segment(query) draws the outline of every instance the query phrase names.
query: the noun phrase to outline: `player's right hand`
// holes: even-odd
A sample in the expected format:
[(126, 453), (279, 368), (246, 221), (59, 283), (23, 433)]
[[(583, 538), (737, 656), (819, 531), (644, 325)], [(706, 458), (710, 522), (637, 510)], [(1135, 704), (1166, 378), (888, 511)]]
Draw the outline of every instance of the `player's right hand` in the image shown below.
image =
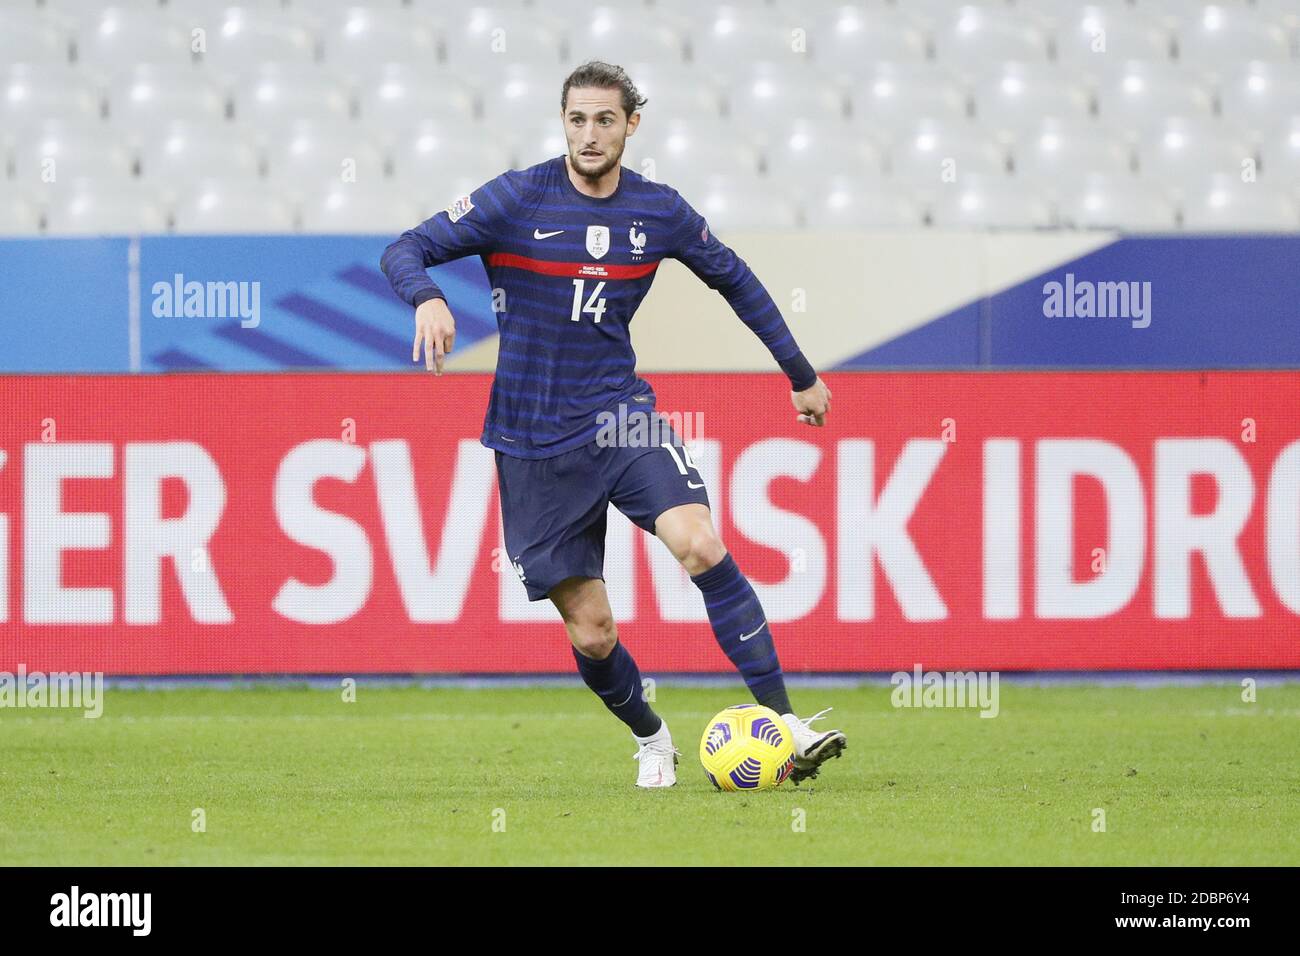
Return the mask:
[(825, 416), (829, 413), (831, 392), (819, 376), (812, 387), (800, 392), (791, 392), (792, 401), (799, 414), (796, 419), (803, 424), (821, 427), (825, 425)]
[(412, 360), (418, 362), (422, 342), (426, 367), (437, 375), (442, 374), (445, 355), (453, 350), (455, 334), (454, 319), (444, 299), (434, 298), (422, 303), (415, 311), (415, 333)]

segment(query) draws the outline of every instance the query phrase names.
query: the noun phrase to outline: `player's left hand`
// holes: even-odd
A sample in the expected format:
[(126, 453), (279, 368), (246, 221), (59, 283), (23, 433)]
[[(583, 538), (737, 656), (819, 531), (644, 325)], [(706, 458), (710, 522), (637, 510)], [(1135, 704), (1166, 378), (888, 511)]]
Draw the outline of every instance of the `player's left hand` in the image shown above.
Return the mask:
[(798, 421), (808, 425), (819, 426), (824, 426), (824, 420), (830, 409), (831, 392), (819, 377), (811, 388), (798, 392), (791, 392), (792, 403), (799, 413)]

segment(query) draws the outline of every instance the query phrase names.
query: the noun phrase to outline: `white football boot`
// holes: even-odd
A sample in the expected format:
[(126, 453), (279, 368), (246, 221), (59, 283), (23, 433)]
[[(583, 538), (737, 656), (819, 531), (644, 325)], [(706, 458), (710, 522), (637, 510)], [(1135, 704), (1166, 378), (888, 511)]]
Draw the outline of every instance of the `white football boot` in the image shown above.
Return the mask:
[(821, 732), (810, 728), (811, 723), (829, 712), (833, 708), (828, 708), (803, 721), (793, 714), (781, 715), (791, 731), (794, 744), (795, 766), (790, 778), (796, 784), (806, 779), (812, 779), (818, 775), (821, 763), (832, 757), (838, 758), (847, 745), (845, 735), (839, 730)]
[(639, 751), (633, 756), (640, 764), (636, 786), (643, 788), (662, 788), (674, 786), (676, 782), (676, 768), (679, 752), (674, 748), (666, 721), (664, 721), (656, 733), (644, 738), (633, 735), (639, 746)]

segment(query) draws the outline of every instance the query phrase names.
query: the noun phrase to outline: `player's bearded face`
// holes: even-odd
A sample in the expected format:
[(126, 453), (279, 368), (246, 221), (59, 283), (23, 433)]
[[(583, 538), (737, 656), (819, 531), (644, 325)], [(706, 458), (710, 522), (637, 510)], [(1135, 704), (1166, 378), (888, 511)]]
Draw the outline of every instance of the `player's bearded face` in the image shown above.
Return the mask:
[(639, 116), (633, 115), (631, 123), (623, 110), (618, 90), (575, 88), (570, 90), (564, 120), (571, 167), (581, 176), (592, 179), (598, 179), (619, 165), (624, 151), (626, 138), (634, 129)]

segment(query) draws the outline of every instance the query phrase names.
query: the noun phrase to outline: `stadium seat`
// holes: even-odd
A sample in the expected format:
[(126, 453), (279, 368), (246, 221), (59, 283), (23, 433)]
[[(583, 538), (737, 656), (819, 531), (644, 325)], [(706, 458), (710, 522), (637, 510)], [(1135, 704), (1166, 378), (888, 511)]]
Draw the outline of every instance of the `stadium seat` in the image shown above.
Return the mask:
[(9, 137), (13, 160), (13, 174), (15, 182), (39, 189), (52, 178), (59, 183), (93, 179), (114, 181), (129, 180), (134, 174), (133, 153), (118, 131), (111, 128), (56, 121), (48, 121), (40, 125), (27, 128), (21, 134)]
[(309, 194), (302, 199), (300, 225), (303, 230), (316, 233), (377, 233), (395, 235), (415, 224), (418, 206), (405, 195), (390, 185), (379, 184), (375, 186), (335, 183), (321, 191)]
[(438, 61), (438, 35), (433, 22), (404, 8), (386, 9), (353, 5), (342, 9), (313, 11), (322, 19), (321, 48), (323, 60), (329, 64), (346, 65), (363, 62), (408, 62), (432, 68)]
[(560, 107), (561, 72), (557, 68), (541, 70), (529, 64), (510, 63), (501, 65), (495, 82), (483, 86), (480, 95), (482, 121), (490, 127), (519, 123), (529, 124), (544, 116), (551, 116), (559, 123)]
[(253, 143), (253, 134), (238, 125), (215, 128), (210, 124), (178, 121), (163, 129), (151, 128), (147, 134), (135, 137), (139, 152), (140, 179), (166, 194), (177, 195), (198, 181), (226, 177), (255, 184), (260, 174), (258, 153)]
[(1295, 47), (1295, 40), (1300, 39), (1300, 9), (1293, 0), (1254, 0), (1253, 7), (1261, 21), (1281, 27), (1292, 40)]
[(855, 177), (877, 182), (882, 178), (883, 157), (878, 147), (862, 132), (853, 128), (841, 128), (797, 120), (771, 139), (765, 150), (766, 175), (779, 189), (836, 177), (847, 179)]
[(812, 7), (802, 4), (796, 10), (799, 22), (807, 24), (808, 41), (812, 64), (822, 71), (833, 75), (860, 78), (870, 77), (879, 63), (918, 64), (926, 58), (927, 47), (924, 31), (902, 14), (873, 7), (836, 4)]
[[(653, 19), (657, 22), (667, 22), (673, 19), (663, 4), (655, 4), (653, 16), (650, 12), (649, 0), (633, 0), (631, 4), (620, 3), (615, 0), (548, 0), (540, 3), (535, 0), (494, 0), (490, 7), (502, 17), (530, 16), (547, 27), (564, 34), (573, 29), (581, 28), (594, 9), (601, 7), (612, 7), (646, 11), (646, 21)], [(442, 0), (412, 0), (426, 6), (430, 3), (437, 4)], [(670, 0), (663, 0), (666, 4), (671, 5)]]
[(293, 231), (295, 224), (294, 212), (279, 190), (264, 186), (254, 186), (245, 180), (214, 180), (198, 184), (178, 202), (173, 211), (173, 225), (176, 232), (202, 234), (254, 232), (280, 233)]
[(41, 233), (42, 219), (38, 207), (32, 200), (29, 190), (0, 180), (0, 237), (32, 236)]
[(760, 12), (755, 6), (722, 5), (700, 9), (686, 38), (695, 72), (722, 82), (749, 72), (751, 64), (764, 62), (781, 64), (794, 70), (807, 65), (809, 53), (793, 51), (790, 29), (783, 13), (766, 10)]
[(1293, 115), (1286, 119), (1279, 117), (1274, 126), (1261, 136), (1259, 143), (1260, 178), (1276, 186), (1288, 188), (1300, 192), (1300, 115)]
[(1290, 45), (1284, 29), (1259, 17), (1252, 8), (1227, 4), (1203, 6), (1198, 16), (1179, 27), (1177, 37), (1179, 56), (1182, 61), (1206, 69), (1214, 69), (1220, 64), (1235, 65), (1248, 60), (1287, 60), (1290, 55)]
[(954, 176), (959, 180), (968, 174), (993, 178), (1006, 173), (1006, 157), (1004, 151), (978, 128), (959, 122), (943, 124), (932, 121), (922, 121), (897, 138), (890, 149), (888, 167), (891, 179), (917, 186), (935, 188), (951, 185), (947, 180)]
[(1159, 62), (1170, 58), (1172, 43), (1171, 33), (1167, 27), (1116, 0), (1104, 5), (1066, 1), (1062, 3), (1050, 3), (1043, 7), (1036, 5), (1027, 9), (1048, 23), (1053, 34), (1056, 59), (1069, 71), (1086, 71), (1094, 77), (1120, 63), (1131, 60)]
[[(205, 21), (213, 17), (220, 17), (228, 6), (241, 5), (238, 0), (127, 0), (137, 7), (158, 8), (171, 17), (185, 24), (206, 25)], [(50, 5), (55, 6), (65, 3), (84, 4), (87, 0), (46, 0)], [(271, 0), (276, 7), (281, 6), (282, 0)], [(265, 0), (251, 0), (255, 4), (262, 2), (265, 6)]]
[(729, 171), (741, 177), (756, 175), (759, 169), (760, 155), (757, 146), (735, 131), (722, 127), (726, 131), (720, 134), (717, 123), (692, 123), (681, 121), (662, 123), (647, 121), (646, 125), (629, 140), (623, 164), (657, 181), (674, 185), (684, 177), (706, 176)]
[(1174, 64), (1131, 61), (1102, 77), (1097, 90), (1097, 117), (1110, 128), (1118, 132), (1136, 133), (1160, 127), (1168, 117), (1211, 116), (1213, 108), (1213, 99), (1208, 89), (1186, 70)]
[(266, 143), (266, 176), (269, 181), (281, 187), (315, 186), (333, 181), (341, 182), (354, 179), (366, 184), (383, 180), (385, 173), (383, 156), (371, 137), (354, 127), (327, 126), (304, 122), (293, 125), (281, 135), (270, 137)]
[(495, 142), (483, 142), (465, 137), (459, 126), (426, 122), (405, 130), (389, 139), (393, 178), (404, 184), (426, 183), (439, 184), (461, 174), (482, 183), (508, 169), (511, 155), (504, 146)]
[(1013, 136), (1019, 132), (1037, 127), (1046, 119), (1073, 121), (1086, 119), (1090, 114), (1091, 99), (1087, 90), (1069, 71), (1052, 64), (1004, 63), (994, 70), (980, 77), (972, 87), (975, 121), (988, 133)]
[(372, 128), (408, 125), (413, 121), (432, 120), (467, 123), (473, 119), (475, 110), (473, 90), (456, 75), (413, 64), (385, 64), (379, 67), (362, 70), (352, 78), (357, 94), (359, 119)]
[[(397, 17), (413, 14), (428, 18), (447, 6), (445, 0), (270, 0), (274, 5), (282, 4), (294, 12), (318, 19), (329, 18), (356, 8), (364, 8), (378, 15), (393, 15)], [(204, 4), (209, 0), (166, 0), (170, 3)], [(509, 3), (521, 5), (529, 0), (508, 0)]]
[(832, 126), (846, 123), (847, 106), (843, 91), (824, 77), (811, 70), (788, 70), (775, 63), (756, 63), (750, 70), (736, 76), (727, 91), (727, 109), (733, 125), (750, 129), (766, 139), (767, 127), (773, 122), (784, 125), (794, 120), (822, 122)]
[(1051, 207), (1047, 201), (1023, 184), (1009, 182), (1004, 178), (966, 176), (936, 191), (931, 209), (931, 223), (938, 228), (982, 228), (1025, 229), (1044, 228), (1053, 225)]
[(949, 15), (941, 18), (934, 28), (934, 43), (935, 57), (940, 63), (965, 77), (986, 69), (992, 61), (1013, 61), (1031, 63), (1047, 61), (1048, 44), (1046, 35), (1030, 20), (1016, 10), (990, 4), (983, 6), (963, 5), (952, 9)]
[(1132, 174), (1133, 161), (1130, 150), (1116, 137), (1110, 135), (1088, 120), (1065, 121), (1048, 119), (1035, 130), (1023, 130), (1013, 145), (1013, 165), (1015, 178), (1037, 185), (1040, 189), (1059, 185), (1063, 190), (1089, 176), (1121, 177)]
[(8, 9), (0, 9), (0, 63), (24, 63), (63, 65), (69, 62), (71, 47), (69, 32), (54, 18), (33, 8), (25, 8), (14, 6)]
[(1148, 131), (1137, 141), (1137, 167), (1144, 177), (1176, 186), (1203, 181), (1212, 174), (1241, 175), (1244, 160), (1253, 160), (1255, 155), (1245, 138), (1230, 126), (1199, 118), (1188, 119), (1170, 118), (1159, 128)]
[(321, 69), (314, 65), (264, 64), (253, 70), (241, 73), (233, 83), (231, 96), (233, 117), (237, 122), (268, 128), (281, 128), (296, 121), (309, 121), (332, 124), (346, 122), (351, 115), (351, 93), (335, 72)]
[(694, 209), (706, 219), (710, 229), (719, 233), (729, 230), (795, 228), (799, 222), (797, 206), (788, 196), (774, 190), (767, 184), (755, 177), (737, 175), (705, 174), (684, 177), (676, 182), (669, 182)]
[(919, 228), (923, 221), (920, 206), (894, 188), (887, 188), (876, 182), (864, 182), (861, 177), (834, 177), (818, 184), (821, 188), (806, 198), (803, 207), (803, 218), (806, 226), (819, 229), (856, 230), (883, 228)]
[[(644, 0), (645, 16), (670, 25), (680, 33), (686, 34), (699, 27), (702, 17), (701, 4), (696, 0)], [(564, 22), (580, 19), (584, 13), (584, 9), (590, 9), (590, 5), (581, 0), (551, 0), (545, 5), (556, 15), (562, 17)], [(765, 4), (759, 12), (763, 14), (770, 12)], [(527, 0), (516, 0), (516, 2), (527, 2)]]
[(99, 122), (102, 110), (102, 97), (97, 85), (77, 70), (64, 65), (50, 66), (14, 64), (1, 74), (3, 87), (0, 97), (0, 128), (13, 133), (51, 121), (63, 121), (93, 125)]
[[(913, 22), (932, 33), (949, 27), (954, 23), (960, 10), (965, 7), (971, 5), (964, 0), (884, 0), (882, 6), (895, 9)], [(1002, 0), (988, 0), (982, 5), (994, 8), (995, 12), (1001, 12), (1007, 4)]]
[(1300, 226), (1295, 203), (1284, 190), (1274, 188), (1262, 182), (1244, 183), (1239, 176), (1217, 176), (1199, 189), (1189, 190), (1183, 206), (1183, 225), (1185, 229), (1203, 231), (1296, 231)]
[(1161, 184), (1142, 180), (1130, 176), (1113, 178), (1093, 176), (1062, 190), (1058, 203), (1058, 217), (1061, 225), (1072, 228), (1117, 230), (1127, 232), (1167, 232), (1178, 228), (1177, 210), (1169, 200)]
[(207, 50), (197, 58), (210, 68), (232, 71), (246, 70), (266, 62), (309, 63), (316, 60), (318, 43), (315, 35), (302, 16), (272, 7), (248, 5), (226, 7), (212, 17), (212, 26), (205, 25)]
[(106, 91), (106, 110), (112, 122), (140, 129), (148, 125), (165, 126), (175, 120), (184, 119), (207, 122), (219, 126), (226, 116), (226, 97), (219, 84), (203, 71), (187, 65), (171, 66), (139, 65), (121, 70), (108, 79)]
[[(564, 130), (558, 117), (538, 117), (529, 122), (506, 128), (502, 133), (502, 137), (510, 152), (512, 168), (523, 169), (567, 152), (567, 145)], [(629, 152), (633, 150), (642, 135), (639, 131), (628, 143)], [(626, 158), (623, 165), (630, 165)]]
[(677, 31), (661, 21), (646, 17), (644, 9), (633, 7), (595, 6), (581, 19), (570, 21), (567, 32), (567, 46), (570, 61), (574, 64), (594, 59), (622, 65), (635, 62), (680, 63), (684, 60), (684, 41)]
[(491, 7), (467, 6), (453, 9), (446, 14), (446, 30), (443, 40), (444, 61), (448, 69), (470, 82), (486, 85), (492, 82), (504, 64), (526, 64), (542, 69), (561, 69), (562, 38), (546, 20), (531, 10), (503, 6)]
[(1257, 62), (1239, 66), (1224, 77), (1219, 88), (1220, 111), (1224, 119), (1259, 135), (1275, 125), (1279, 117), (1300, 116), (1300, 65), (1292, 63), (1265, 63)]
[(74, 45), (77, 63), (103, 68), (120, 67), (135, 63), (186, 65), (193, 61), (191, 26), (155, 6), (125, 5), (96, 7), (97, 14), (83, 18), (76, 29)]
[(936, 64), (876, 63), (850, 91), (849, 104), (851, 122), (879, 139), (882, 128), (908, 126), (922, 118), (942, 122), (964, 121), (967, 116), (967, 95), (962, 86), (949, 72)]
[(48, 190), (45, 199), (48, 232), (64, 235), (107, 235), (129, 233), (159, 233), (165, 231), (168, 223), (165, 208), (154, 193), (141, 185), (122, 182), (110, 182), (98, 178), (75, 181), (63, 187)]
[(1205, 9), (1210, 6), (1227, 7), (1244, 7), (1254, 0), (1176, 0), (1132, 0), (1133, 4), (1141, 15), (1161, 22), (1175, 29), (1180, 28), (1201, 18)]

